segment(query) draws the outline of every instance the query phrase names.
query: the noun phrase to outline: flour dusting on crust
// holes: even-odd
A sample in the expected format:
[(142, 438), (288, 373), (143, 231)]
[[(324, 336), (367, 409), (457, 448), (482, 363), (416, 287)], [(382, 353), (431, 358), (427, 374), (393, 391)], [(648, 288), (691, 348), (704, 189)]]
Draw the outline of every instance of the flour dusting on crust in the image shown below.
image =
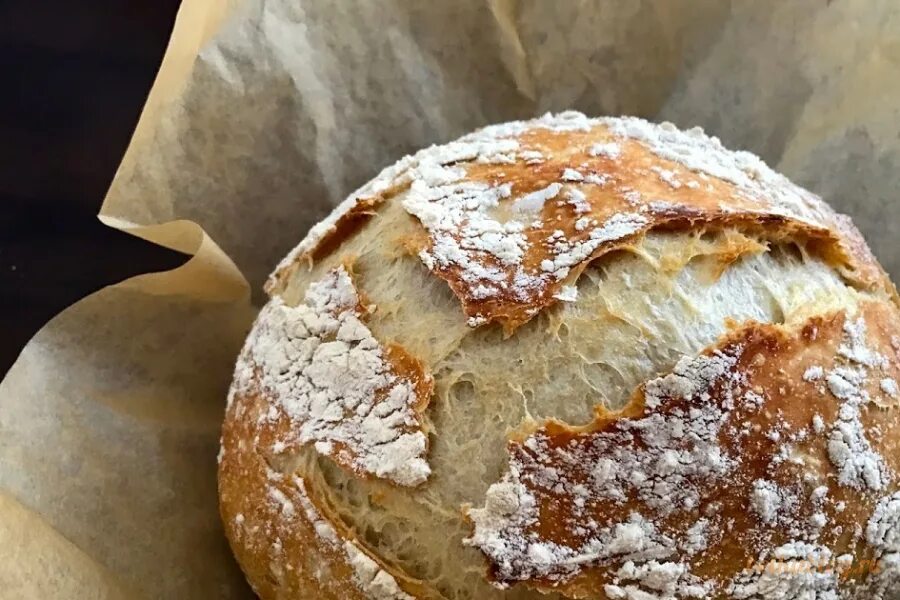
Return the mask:
[(352, 541), (346, 541), (343, 547), (350, 565), (353, 569), (355, 582), (364, 593), (372, 600), (416, 600), (414, 598), (400, 589), (394, 577), (384, 570)]
[(900, 553), (900, 491), (881, 499), (875, 509), (866, 529), (866, 537), (870, 545), (880, 553)]
[[(701, 527), (694, 528), (691, 536), (680, 539), (660, 531), (656, 520), (634, 510), (623, 521), (605, 524), (596, 518), (597, 509), (606, 504), (621, 504), (636, 496), (653, 515), (666, 516), (675, 511), (692, 511), (699, 506), (704, 484), (729, 475), (739, 459), (728, 454), (718, 441), (728, 410), (707, 400), (713, 386), (725, 387), (731, 407), (741, 400), (729, 387), (739, 385), (741, 377), (732, 371), (743, 349), (736, 347), (731, 352), (682, 359), (671, 374), (647, 383), (647, 406), (660, 408), (674, 400), (679, 407), (632, 420), (624, 419), (612, 423), (610, 428), (585, 440), (574, 439), (556, 446), (552, 435), (540, 430), (519, 446), (514, 446), (506, 479), (489, 490), (485, 507), (468, 511), (476, 530), (468, 542), (482, 550), (490, 559), (499, 584), (536, 579), (565, 583), (586, 566), (622, 563), (637, 572), (657, 573), (660, 560), (675, 557), (681, 548), (706, 545)], [(577, 543), (561, 543), (544, 538), (533, 526), (538, 523), (538, 504), (533, 493), (566, 493), (563, 527)], [(688, 573), (685, 566), (676, 562), (680, 576), (666, 588), (680, 595), (647, 597), (703, 597), (686, 595), (706, 588), (706, 584)], [(628, 585), (610, 584), (613, 594), (627, 594)], [(615, 580), (630, 579), (619, 574)]]
[[(832, 220), (834, 215), (830, 208), (815, 195), (794, 184), (784, 176), (772, 170), (757, 156), (747, 151), (733, 151), (725, 148), (717, 137), (706, 135), (702, 128), (695, 127), (685, 131), (679, 129), (671, 123), (655, 124), (636, 117), (623, 117), (619, 119), (603, 119), (617, 137), (637, 140), (647, 145), (657, 156), (680, 164), (693, 171), (733, 183), (751, 197), (759, 201), (770, 212), (804, 220), (810, 223), (822, 223)], [(674, 187), (681, 186), (674, 179), (672, 173), (658, 168), (658, 174)]]
[(557, 300), (558, 292), (586, 262), (627, 244), (631, 239), (655, 227), (704, 222), (742, 226), (766, 225), (763, 229), (776, 238), (780, 230), (822, 240), (839, 250), (826, 256), (855, 268), (847, 271), (872, 285), (886, 285), (884, 276), (847, 219), (836, 214), (816, 196), (795, 185), (748, 152), (732, 152), (697, 128), (682, 132), (669, 123), (658, 125), (633, 117), (593, 119), (572, 111), (486, 127), (447, 144), (432, 146), (398, 162), (345, 202), (279, 266), (272, 278), (277, 281), (356, 210), (376, 210), (379, 203), (395, 197), (423, 225), (429, 236), (413, 243), (424, 266), (447, 282), (460, 300), (470, 326), (501, 322), (509, 333)]
[(819, 570), (813, 566), (832, 564), (832, 552), (827, 548), (811, 544), (793, 541), (775, 549), (771, 557), (778, 568), (754, 571), (749, 570), (737, 577), (727, 590), (729, 597), (738, 600), (798, 600), (802, 599), (819, 600), (839, 600), (839, 573), (832, 569)]
[(900, 596), (900, 491), (881, 499), (875, 508), (866, 528), (866, 541), (874, 549), (877, 562), (872, 576), (858, 598), (868, 600), (897, 600)]
[(427, 404), (431, 388), (431, 379), (421, 366), (397, 349), (386, 348), (375, 339), (363, 321), (367, 308), (362, 306), (350, 275), (344, 267), (338, 267), (309, 287), (303, 303), (295, 307), (288, 306), (278, 297), (272, 299), (260, 313), (238, 362), (233, 390), (248, 393), (258, 389), (270, 396), (275, 410), (266, 416), (272, 421), (286, 415), (291, 424), (288, 437), (277, 442), (277, 451), (291, 444), (314, 444), (317, 451), (358, 472), (389, 480), (400, 485), (413, 486), (424, 482), (431, 472), (426, 459), (427, 438), (422, 429), (420, 413)]
[(890, 481), (893, 476), (886, 467), (883, 457), (873, 450), (861, 418), (861, 409), (872, 400), (867, 387), (871, 387), (869, 372), (872, 368), (883, 369), (887, 364), (886, 357), (869, 349), (866, 343), (866, 322), (862, 317), (844, 324), (845, 341), (839, 347), (837, 352), (839, 356), (836, 366), (826, 374), (825, 381), (829, 392), (842, 402), (838, 417), (832, 428), (828, 443), (829, 458), (838, 470), (840, 483), (845, 486), (882, 491)]
[(307, 520), (314, 528), (318, 537), (325, 543), (331, 546), (337, 546), (340, 542), (339, 536), (333, 525), (321, 515), (309, 496), (306, 487), (305, 482), (302, 478), (295, 475), (292, 480), (296, 487), (301, 507)]
[[(762, 600), (793, 600), (797, 598), (864, 598), (839, 595), (842, 569), (853, 568), (866, 543), (880, 552), (885, 569), (900, 562), (900, 494), (881, 499), (866, 529), (846, 530), (833, 524), (838, 515), (876, 501), (896, 478), (874, 439), (882, 436), (862, 415), (870, 403), (891, 401), (879, 383), (888, 375), (896, 377), (898, 365), (884, 354), (890, 343), (883, 335), (870, 336), (867, 318), (884, 324), (884, 314), (874, 304), (864, 303), (858, 316), (850, 320), (841, 313), (813, 318), (791, 333), (781, 326), (748, 324), (699, 356), (682, 358), (669, 374), (647, 382), (624, 410), (611, 414), (600, 408), (594, 424), (575, 428), (551, 420), (509, 443), (509, 466), (502, 480), (489, 488), (483, 507), (466, 510), (474, 530), (467, 543), (480, 549), (488, 559), (492, 581), (500, 588), (524, 582), (542, 589), (581, 593), (592, 585), (602, 586), (608, 598), (664, 599), (721, 597)], [(898, 579), (866, 572), (871, 600), (893, 600), (879, 590), (880, 582)], [(721, 544), (725, 537), (742, 540), (739, 547)]]

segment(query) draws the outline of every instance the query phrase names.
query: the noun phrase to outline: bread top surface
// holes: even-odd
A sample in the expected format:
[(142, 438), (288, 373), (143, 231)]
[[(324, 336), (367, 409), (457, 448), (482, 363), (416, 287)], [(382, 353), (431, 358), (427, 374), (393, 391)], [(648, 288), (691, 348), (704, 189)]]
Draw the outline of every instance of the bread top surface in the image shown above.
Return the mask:
[(348, 199), (286, 258), (269, 281), (270, 292), (298, 265), (332, 250), (358, 229), (380, 204), (405, 190), (400, 203), (424, 225), (424, 235), (407, 242), (434, 274), (447, 281), (473, 325), (500, 321), (510, 332), (556, 300), (563, 286), (577, 279), (583, 265), (652, 229), (734, 225), (774, 241), (784, 239), (813, 242), (834, 266), (862, 285), (892, 287), (851, 221), (835, 212), (813, 194), (793, 184), (750, 153), (729, 151), (698, 129), (682, 132), (669, 124), (657, 125), (635, 118), (589, 119), (576, 112), (488, 127), (443, 146), (433, 146), (395, 164)]
[[(795, 597), (765, 593), (843, 593), (886, 600), (897, 579), (889, 568), (900, 549), (846, 533), (870, 526), (892, 541), (898, 419), (894, 395), (897, 319), (893, 287), (847, 220), (746, 153), (728, 153), (715, 139), (633, 119), (591, 119), (570, 113), (492, 127), (402, 160), (349, 198), (283, 261), (266, 286), (273, 299), (261, 313), (239, 360), (224, 426), (219, 491), (227, 534), (248, 577), (262, 597), (383, 598), (563, 598)], [(883, 565), (878, 577), (765, 573), (767, 559), (793, 564), (824, 557)], [(721, 363), (710, 389), (678, 398), (646, 394), (706, 361)], [(832, 392), (827, 377), (865, 368), (865, 401), (851, 403)], [(652, 451), (638, 430), (693, 427), (708, 435)], [(885, 360), (876, 366), (858, 365), (840, 352), (857, 323), (865, 323), (862, 346)], [(629, 479), (591, 480), (594, 465), (616, 463), (635, 475)], [(859, 452), (843, 462), (829, 437), (847, 430)], [(682, 463), (704, 452), (719, 453), (717, 462)], [(649, 547), (629, 550), (616, 532)], [(880, 477), (877, 490), (858, 472)], [(825, 378), (805, 380), (809, 368)]]

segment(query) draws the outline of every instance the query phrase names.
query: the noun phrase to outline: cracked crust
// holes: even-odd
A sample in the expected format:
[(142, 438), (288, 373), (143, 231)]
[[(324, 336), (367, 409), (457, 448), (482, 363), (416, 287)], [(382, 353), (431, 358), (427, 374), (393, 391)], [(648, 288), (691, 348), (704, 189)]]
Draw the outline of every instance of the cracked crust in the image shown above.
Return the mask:
[[(828, 390), (824, 373), (847, 361), (846, 327), (860, 317), (867, 325), (867, 348), (884, 359), (861, 387), (873, 402), (864, 406), (861, 422), (875, 454), (885, 458), (885, 473), (900, 473), (900, 401), (881, 387), (880, 381), (900, 379), (900, 354), (895, 334), (900, 328), (900, 316), (894, 306), (866, 301), (852, 321), (844, 312), (811, 318), (796, 328), (767, 324), (749, 324), (738, 328), (701, 355), (720, 362), (721, 369), (709, 368), (697, 387), (685, 395), (674, 393), (682, 388), (663, 377), (640, 387), (627, 406), (615, 414), (598, 407), (595, 422), (577, 428), (552, 420), (515, 433), (507, 448), (515, 468), (487, 497), (496, 504), (499, 492), (520, 485), (506, 521), (490, 539), (479, 530), (496, 527), (482, 509), (469, 511), (476, 525), (474, 542), (487, 554), (491, 579), (501, 586), (521, 583), (574, 598), (614, 598), (615, 591), (604, 587), (620, 583), (617, 573), (628, 560), (639, 560), (622, 554), (590, 557), (585, 544), (609, 523), (629, 523), (635, 513), (654, 525), (656, 535), (671, 542), (654, 560), (687, 566), (690, 574), (708, 585), (703, 598), (731, 598), (728, 585), (773, 549), (790, 542), (792, 523), (803, 523), (821, 513), (830, 525), (815, 540), (835, 555), (850, 556), (856, 566), (876, 559), (876, 549), (853, 533), (864, 529), (878, 502), (900, 487), (895, 479), (876, 488), (844, 485), (830, 455), (831, 436), (813, 431), (818, 420), (828, 424), (838, 421), (843, 402)], [(627, 482), (620, 486), (625, 496), (606, 495), (622, 483), (613, 476), (597, 482), (597, 467), (621, 452), (636, 458), (639, 469), (655, 456), (647, 429), (671, 428), (674, 420), (658, 420), (702, 410), (715, 407), (701, 427), (717, 431), (712, 441), (693, 437), (689, 417), (679, 421), (686, 428), (686, 436), (665, 449), (684, 457), (714, 448), (723, 455), (722, 470), (697, 468), (655, 472), (656, 486), (667, 486), (661, 499), (645, 487)], [(797, 501), (791, 508), (790, 521), (764, 522), (751, 505), (756, 481), (767, 481), (776, 489), (798, 489)], [(864, 584), (867, 573), (849, 573), (841, 592), (868, 598)], [(579, 560), (560, 551), (556, 564), (534, 558), (536, 548), (582, 549)], [(691, 549), (691, 529), (703, 519), (713, 532), (703, 549)], [(525, 498), (536, 519), (527, 523), (515, 520), (525, 512)], [(780, 454), (787, 437), (796, 436), (789, 458)], [(829, 500), (818, 505), (808, 498), (817, 487), (817, 494)]]
[[(562, 287), (577, 279), (584, 266), (604, 254), (626, 246), (651, 229), (737, 228), (771, 242), (789, 240), (808, 246), (861, 288), (896, 291), (849, 218), (836, 213), (814, 194), (799, 188), (747, 153), (730, 153), (700, 131), (682, 133), (667, 125), (657, 126), (635, 119), (594, 119), (568, 114), (487, 128), (447, 145), (428, 148), (388, 169), (365, 189), (353, 195), (328, 218), (327, 225), (306, 239), (272, 274), (268, 290), (277, 291), (301, 262), (320, 259), (357, 232), (362, 219), (368, 218), (385, 202), (402, 202), (419, 220), (433, 218), (432, 210), (464, 187), (467, 201), (483, 202), (485, 210), (460, 209), (455, 199), (443, 207), (442, 223), (422, 222), (428, 234), (413, 241), (427, 267), (450, 286), (474, 326), (499, 321), (509, 333), (555, 302)], [(517, 204), (535, 194), (549, 196), (526, 215), (517, 214)], [(679, 159), (684, 146), (716, 157), (708, 162)], [(484, 242), (486, 229), (508, 238), (500, 250)], [(478, 217), (478, 235), (468, 238), (466, 231)], [(425, 195), (415, 207), (409, 197)], [(519, 223), (520, 229), (510, 230), (509, 223)]]
[[(840, 469), (815, 435), (795, 444), (827, 488), (831, 511), (805, 508), (798, 514), (840, 525), (863, 525), (874, 511), (885, 566), (900, 559), (889, 552), (900, 446), (895, 399), (898, 321), (894, 289), (850, 221), (747, 154), (726, 152), (715, 138), (631, 119), (593, 119), (567, 113), (495, 126), (403, 159), (354, 194), (283, 260), (266, 285), (270, 296), (238, 364), (224, 423), (219, 471), (221, 512), (229, 542), (252, 585), (261, 598), (515, 600), (586, 598), (673, 598), (667, 586), (698, 594), (705, 580), (723, 581), (767, 551), (773, 556), (803, 556), (804, 548), (785, 545), (789, 523), (773, 533), (753, 520), (745, 491), (806, 485), (797, 463), (785, 459), (757, 485), (776, 454), (777, 440), (763, 434), (779, 419), (779, 435), (809, 430), (816, 415), (830, 427), (848, 403), (837, 402), (822, 379), (806, 381), (809, 365), (832, 368), (849, 315), (866, 317), (870, 345), (890, 360), (865, 390), (882, 405), (867, 405), (859, 418), (884, 465), (864, 470), (845, 460)], [(733, 481), (695, 480), (678, 499), (690, 503), (655, 520), (675, 538), (714, 491), (726, 497), (709, 548), (621, 565), (576, 557), (576, 569), (554, 567), (555, 551), (607, 526), (613, 547), (648, 525), (625, 513), (648, 502), (634, 491), (622, 506), (529, 481), (537, 468), (576, 480), (597, 456), (580, 456), (598, 437), (648, 415), (669, 416), (688, 399), (646, 394), (657, 376), (678, 369), (678, 357), (712, 356), (717, 347), (765, 401), (759, 411), (747, 406), (721, 411), (728, 426), (750, 426), (748, 435), (721, 442), (726, 451), (741, 455)], [(529, 569), (504, 556), (511, 506), (493, 486), (507, 469), (506, 447), (520, 479), (500, 482), (536, 500), (537, 519), (520, 527), (538, 546), (521, 548)], [(874, 557), (859, 533), (823, 531), (815, 550)], [(565, 445), (574, 462), (540, 465), (535, 453)], [(879, 591), (858, 598), (887, 600), (900, 575), (887, 569)], [(754, 598), (762, 583), (754, 578), (735, 580), (740, 598)], [(317, 403), (298, 400), (298, 381), (322, 396)], [(404, 436), (409, 443), (376, 455), (371, 449)], [(618, 447), (639, 456), (636, 436), (618, 441)], [(576, 517), (575, 502), (582, 502), (594, 521)], [(650, 589), (628, 590), (640, 576), (650, 581)], [(637, 385), (640, 389), (620, 413), (599, 407), (621, 407)]]

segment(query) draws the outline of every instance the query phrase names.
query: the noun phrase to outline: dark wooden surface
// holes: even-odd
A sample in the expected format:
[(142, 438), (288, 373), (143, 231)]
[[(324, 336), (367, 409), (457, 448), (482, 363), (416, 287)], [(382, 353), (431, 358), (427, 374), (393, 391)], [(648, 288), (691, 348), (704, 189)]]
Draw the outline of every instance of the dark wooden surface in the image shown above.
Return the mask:
[(104, 195), (126, 147), (162, 57), (179, 3), (175, 0), (0, 0), (0, 231), (0, 377), (4, 375), (30, 337), (57, 312), (95, 290), (140, 273), (173, 268), (183, 262), (184, 257), (102, 226), (96, 217)]

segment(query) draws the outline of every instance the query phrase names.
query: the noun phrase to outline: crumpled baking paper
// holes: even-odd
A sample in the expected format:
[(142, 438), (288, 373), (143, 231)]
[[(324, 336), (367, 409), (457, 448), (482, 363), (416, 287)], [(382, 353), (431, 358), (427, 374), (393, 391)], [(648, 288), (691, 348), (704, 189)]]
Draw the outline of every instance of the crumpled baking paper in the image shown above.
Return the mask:
[(456, 2), (288, 0), (184, 0), (161, 68), (133, 138), (101, 209), (105, 223), (194, 256), (181, 269), (136, 277), (93, 294), (61, 313), (35, 336), (0, 386), (0, 596), (15, 598), (243, 598), (251, 595), (229, 552), (218, 521), (215, 479), (219, 427), (234, 360), (262, 297), (261, 282), (276, 262), (333, 206), (386, 165), (425, 145), (450, 140), (484, 124), (573, 108), (592, 115), (631, 114), (707, 129), (730, 147), (750, 150), (854, 217), (887, 270), (900, 276), (900, 253), (894, 251), (900, 209), (900, 5), (890, 0), (763, 0), (752, 2), (715, 0), (571, 1), (460, 0)]

